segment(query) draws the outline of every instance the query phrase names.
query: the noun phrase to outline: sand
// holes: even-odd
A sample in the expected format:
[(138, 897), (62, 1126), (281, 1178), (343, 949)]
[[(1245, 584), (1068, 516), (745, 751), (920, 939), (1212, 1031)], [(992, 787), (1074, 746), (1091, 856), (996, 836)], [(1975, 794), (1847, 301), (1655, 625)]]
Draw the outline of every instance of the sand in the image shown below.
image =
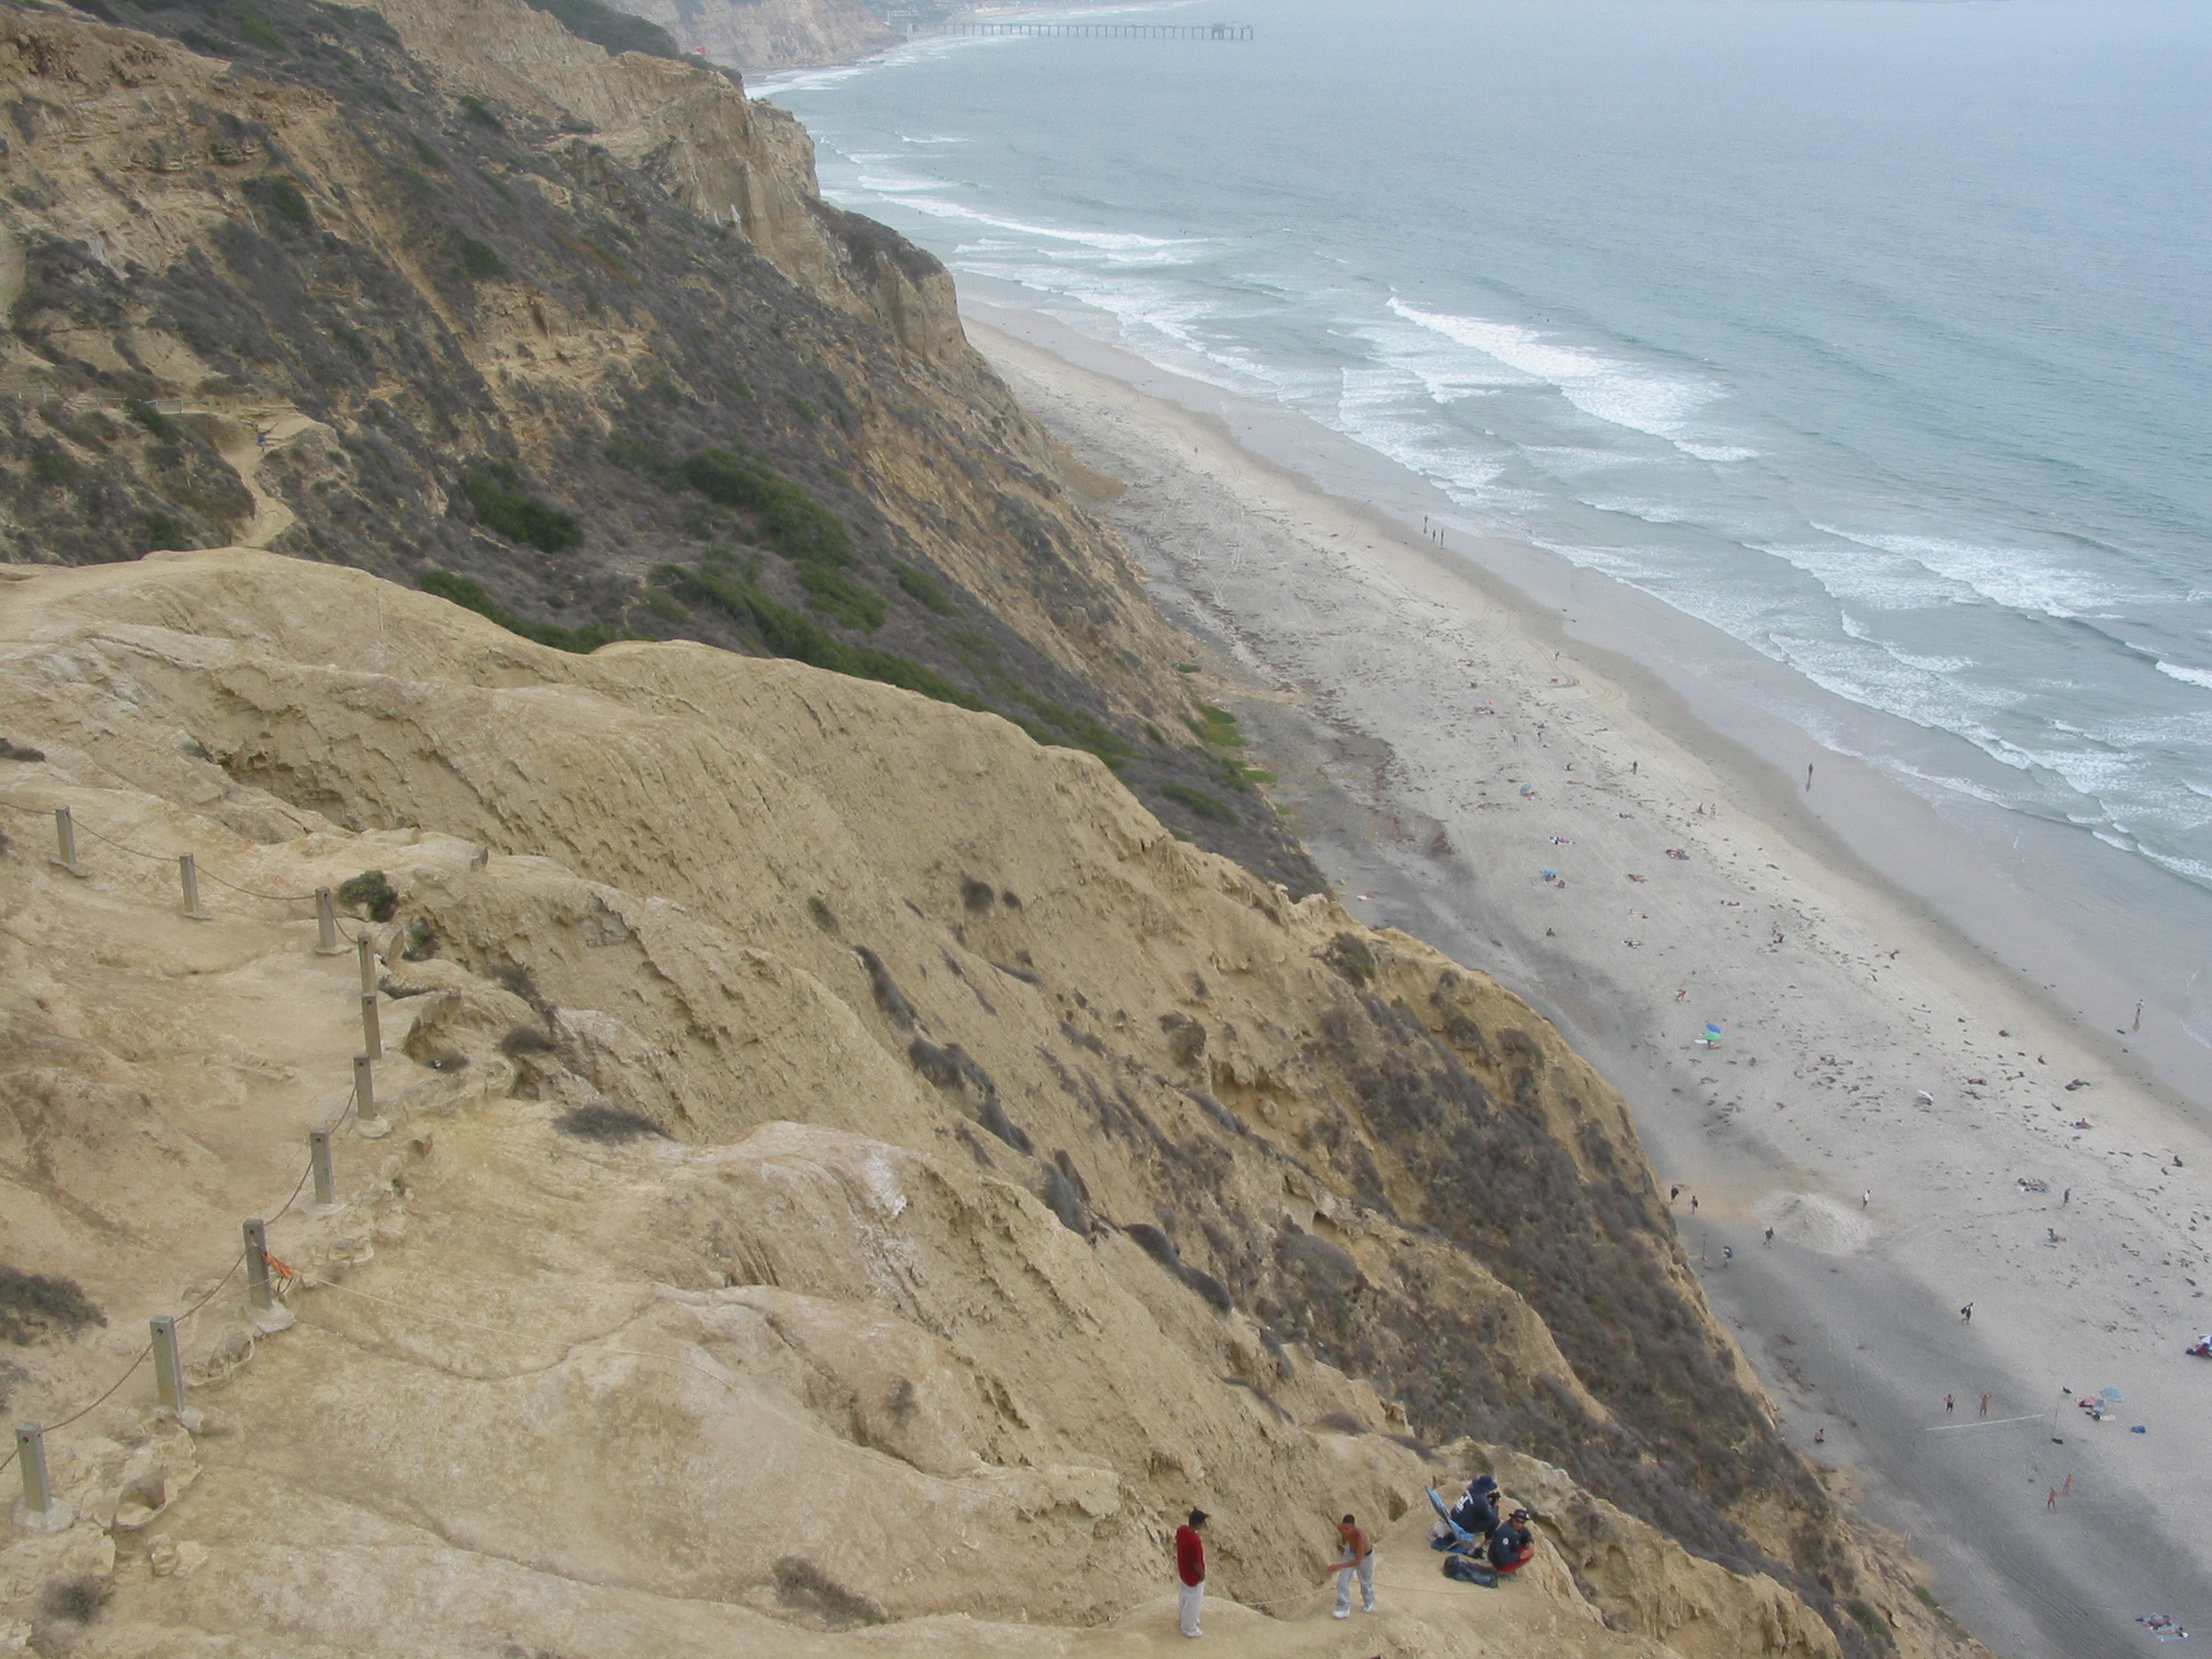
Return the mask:
[[(1401, 927), (1501, 977), (1556, 1019), (1629, 1098), (1715, 1305), (1738, 1332), (1799, 1446), (1863, 1491), (1866, 1513), (1910, 1536), (1949, 1610), (2004, 1654), (2136, 1651), (2143, 1612), (2212, 1624), (2212, 1489), (2184, 1475), (2212, 1454), (2212, 1366), (2181, 1351), (2212, 1319), (2202, 1225), (2212, 1214), (2212, 1136), (2112, 1041), (2075, 1021), (1855, 858), (1802, 803), (1803, 784), (1709, 730), (1633, 660), (1585, 643), (1477, 565), (1362, 503), (1329, 495), (1240, 447), (1221, 420), (1133, 389), (1095, 346), (1077, 363), (971, 317), (971, 335), (1080, 461), (1128, 486), (1097, 503), (1146, 562), (1161, 599), (1220, 647), (1194, 683), (1237, 714), (1280, 780), (1272, 792), (1361, 919)], [(1813, 789), (1850, 792), (1857, 768), (1821, 755)], [(2099, 1423), (2071, 1402), (2110, 1385), (2126, 1399)]]

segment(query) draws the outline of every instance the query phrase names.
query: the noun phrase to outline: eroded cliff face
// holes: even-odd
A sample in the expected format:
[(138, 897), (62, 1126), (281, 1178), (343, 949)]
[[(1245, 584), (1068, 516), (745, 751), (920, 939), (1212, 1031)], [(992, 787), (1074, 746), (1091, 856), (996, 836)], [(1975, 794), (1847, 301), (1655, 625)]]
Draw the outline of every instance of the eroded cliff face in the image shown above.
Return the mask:
[(942, 267), (888, 231), (819, 201), (805, 133), (714, 67), (595, 47), (518, 0), (383, 0), (378, 10), (276, 0), (255, 5), (102, 3), (128, 28), (0, 7), (0, 87), (13, 112), (0, 210), (0, 551), (19, 561), (77, 563), (233, 541), (435, 584), (539, 637), (581, 648), (611, 637), (679, 638), (814, 662), (1005, 713), (1036, 733), (1099, 753), (1184, 832), (1303, 891), (1319, 881), (1222, 744), (1211, 745), (1173, 665), (1182, 647), (1150, 607), (1126, 551), (1060, 487), (1061, 457), (962, 338)]
[[(1313, 1587), (1346, 1508), (1384, 1527), (1386, 1616), (1364, 1640), (1429, 1655), (1961, 1651), (1791, 1455), (1682, 1263), (1621, 1102), (1519, 998), (1430, 951), (1176, 840), (1089, 755), (1038, 745), (1010, 722), (852, 678), (672, 642), (563, 654), (368, 574), (236, 549), (0, 578), (0, 734), (43, 758), (0, 761), (0, 1261), (77, 1281), (110, 1325), (57, 1322), (18, 1360), (13, 1410), (55, 1421), (106, 1385), (154, 1313), (193, 1306), (186, 1355), (210, 1423), (151, 1427), (135, 1385), (55, 1437), (77, 1529), (0, 1551), (0, 1616), (59, 1620), (38, 1598), (75, 1573), (114, 1590), (82, 1651), (125, 1653), (215, 1640), (315, 1653), (563, 1652), (1139, 1651), (1174, 1641), (1160, 1597), (1172, 1520), (1194, 1502), (1215, 1513), (1215, 1594), (1252, 1604), (1212, 1626), (1234, 1652), (1348, 1654)], [(1503, 1593), (1445, 1585), (1422, 1543), (1424, 1488), (1491, 1465), (1543, 1525), (1540, 1567)], [(387, 1046), (368, 1122), (345, 1115), (359, 987), (352, 954), (321, 958), (297, 895), (378, 870), (358, 888)], [(244, 1213), (270, 1215), (297, 1324), (262, 1337), (220, 1278)], [(306, 1119), (337, 1124), (342, 1208), (317, 1215), (289, 1204)], [(40, 863), (49, 810), (67, 804), (89, 832), (81, 877)], [(214, 920), (173, 914), (174, 855), (194, 852)]]

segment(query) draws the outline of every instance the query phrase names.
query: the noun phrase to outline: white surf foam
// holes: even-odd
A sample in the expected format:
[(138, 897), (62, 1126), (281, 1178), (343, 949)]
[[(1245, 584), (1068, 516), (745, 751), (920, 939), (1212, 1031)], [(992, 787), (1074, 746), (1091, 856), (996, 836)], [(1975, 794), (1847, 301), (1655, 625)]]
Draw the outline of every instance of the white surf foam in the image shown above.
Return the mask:
[(1575, 408), (1604, 422), (1675, 442), (1691, 438), (1686, 423), (1718, 394), (1720, 388), (1709, 383), (1671, 376), (1578, 346), (1558, 342), (1532, 329), (1478, 317), (1423, 310), (1394, 295), (1388, 305), (1394, 314), (1474, 350), (1534, 382), (1552, 386)]

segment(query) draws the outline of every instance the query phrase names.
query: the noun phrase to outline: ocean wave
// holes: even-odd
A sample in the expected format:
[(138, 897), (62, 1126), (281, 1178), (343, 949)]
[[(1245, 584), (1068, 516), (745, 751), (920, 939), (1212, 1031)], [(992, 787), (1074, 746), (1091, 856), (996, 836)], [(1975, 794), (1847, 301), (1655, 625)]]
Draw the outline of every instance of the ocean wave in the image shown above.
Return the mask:
[(2212, 689), (2212, 670), (2194, 668), (2176, 664), (2161, 659), (2156, 661), (2155, 666), (2157, 672), (2184, 682)]
[(1054, 242), (1070, 243), (1108, 252), (1170, 250), (1203, 246), (1208, 239), (1149, 237), (1134, 233), (1067, 229), (996, 216), (940, 199), (922, 196), (901, 197), (902, 205), (940, 218), (979, 225), (987, 228)]
[(2071, 620), (2149, 597), (2062, 563), (2048, 553), (2028, 547), (1968, 541), (1939, 535), (1845, 530), (1817, 522), (1813, 527), (1825, 535), (1912, 561), (1933, 573), (1961, 584), (1987, 601), (2017, 610)]
[[(865, 172), (858, 173), (855, 183), (859, 190), (880, 194), (903, 197), (913, 194), (945, 189), (943, 181), (885, 171)], [(863, 164), (890, 158), (874, 158), (857, 155), (850, 158), (854, 162)]]
[(1584, 347), (1561, 343), (1526, 327), (1466, 315), (1423, 310), (1393, 294), (1388, 304), (1392, 313), (1476, 351), (1534, 382), (1554, 387), (1573, 407), (1599, 420), (1673, 442), (1692, 437), (1686, 429), (1689, 419), (1718, 396), (1721, 388), (1711, 383), (1665, 375)]

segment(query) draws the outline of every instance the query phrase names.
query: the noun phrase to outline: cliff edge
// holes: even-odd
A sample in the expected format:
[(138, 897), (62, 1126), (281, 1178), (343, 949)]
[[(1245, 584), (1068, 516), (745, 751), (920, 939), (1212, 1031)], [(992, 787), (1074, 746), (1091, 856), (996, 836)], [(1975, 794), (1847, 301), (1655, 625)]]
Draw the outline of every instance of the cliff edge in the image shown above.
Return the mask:
[[(1681, 1259), (1622, 1103), (1524, 1003), (1486, 977), (1175, 839), (1092, 755), (1039, 745), (1010, 721), (866, 681), (677, 642), (562, 652), (364, 572), (235, 548), (1, 573), (0, 1242), (20, 1341), (4, 1374), (14, 1413), (45, 1421), (67, 1530), (16, 1530), (0, 1552), (0, 1632), (87, 1653), (1144, 1652), (1167, 1641), (1166, 1532), (1192, 1503), (1215, 1513), (1212, 1635), (1237, 1653), (1686, 1655), (1970, 1652), (1793, 1456)], [(1423, 1543), (1424, 1490), (1487, 1465), (1537, 1515), (1545, 1549), (1529, 1578), (1493, 1592), (1443, 1580)], [(1383, 1629), (1334, 1625), (1316, 1583), (1346, 1509), (1384, 1531)], [(312, 894), (333, 886), (366, 945), (385, 1049), (366, 1099), (349, 1082), (362, 1034), (355, 952), (316, 955)], [(144, 1321), (186, 1311), (186, 1415), (151, 1413)], [(241, 1299), (238, 1226), (263, 1216), (281, 1296), (263, 1311)], [(317, 1204), (302, 1155), (310, 1127), (333, 1131), (334, 1201)], [(55, 807), (80, 827), (75, 873), (45, 860)], [(194, 854), (206, 920), (179, 914), (177, 855)]]

